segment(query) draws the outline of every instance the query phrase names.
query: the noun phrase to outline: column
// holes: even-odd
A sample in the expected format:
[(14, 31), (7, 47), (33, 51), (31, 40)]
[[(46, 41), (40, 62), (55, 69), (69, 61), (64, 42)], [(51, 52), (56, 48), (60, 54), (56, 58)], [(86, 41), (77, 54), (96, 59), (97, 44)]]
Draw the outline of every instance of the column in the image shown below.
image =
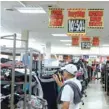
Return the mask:
[(45, 49), (46, 53), (46, 59), (50, 59), (51, 57), (51, 44), (52, 43), (48, 42), (46, 44), (46, 51)]
[[(24, 48), (24, 53), (21, 52), (21, 58), (23, 62), (25, 65), (25, 76), (24, 89), (24, 105), (23, 109), (26, 109), (27, 103), (26, 104), (27, 97), (26, 92), (27, 78), (27, 66), (29, 66), (29, 62), (30, 62), (28, 59), (28, 54), (27, 56), (28, 50), (28, 43), (29, 35), (29, 31), (27, 30), (23, 30), (21, 33), (21, 40), (25, 40), (23, 41), (21, 41), (21, 47)], [(25, 55), (24, 56), (24, 54), (25, 54)], [(31, 74), (30, 75), (31, 77)]]
[[(28, 45), (29, 34), (29, 31), (27, 30), (23, 30), (21, 33), (21, 40), (26, 40), (27, 42)], [(27, 46), (25, 42), (23, 41), (21, 41), (21, 47), (24, 48)]]
[(23, 30), (21, 33), (21, 40), (26, 40), (26, 43), (25, 41), (21, 41), (21, 48), (24, 48), (24, 50), (21, 54), (21, 61), (22, 59), (22, 58), (25, 53), (25, 51), (28, 47), (28, 43), (29, 35), (29, 31), (27, 30)]

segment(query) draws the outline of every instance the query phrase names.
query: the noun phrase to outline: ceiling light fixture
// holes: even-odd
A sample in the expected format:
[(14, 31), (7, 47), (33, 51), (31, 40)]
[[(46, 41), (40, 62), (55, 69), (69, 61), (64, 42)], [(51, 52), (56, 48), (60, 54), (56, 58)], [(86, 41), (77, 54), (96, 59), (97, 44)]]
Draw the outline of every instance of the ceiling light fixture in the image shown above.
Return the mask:
[(52, 36), (59, 37), (63, 37), (68, 35), (66, 34), (52, 34)]
[(46, 13), (44, 9), (40, 7), (35, 8), (37, 7), (23, 7), (21, 8), (15, 8), (21, 13), (30, 13), (37, 14), (35, 13), (42, 14)]
[(59, 40), (62, 42), (71, 42), (71, 40)]
[(71, 44), (64, 44), (67, 46), (71, 46)]

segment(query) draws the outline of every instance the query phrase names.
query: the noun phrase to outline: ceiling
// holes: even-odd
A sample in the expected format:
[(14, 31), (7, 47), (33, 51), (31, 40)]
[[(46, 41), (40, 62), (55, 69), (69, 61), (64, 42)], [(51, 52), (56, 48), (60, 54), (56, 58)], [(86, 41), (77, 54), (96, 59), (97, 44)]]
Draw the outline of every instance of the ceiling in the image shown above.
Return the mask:
[[(102, 30), (97, 30), (87, 29), (87, 36), (100, 36), (101, 40), (101, 45), (104, 44), (108, 44), (109, 42), (109, 6), (109, 2), (101, 1), (98, 2), (94, 1), (93, 2), (89, 1), (84, 1), (86, 2), (80, 1), (82, 2), (74, 1), (60, 1), (56, 2), (50, 1), (49, 2), (45, 1), (26, 1), (20, 2), (16, 1), (2, 1), (1, 4), (1, 17), (2, 29), (4, 28), (7, 30), (12, 32), (13, 33), (21, 33), (22, 30), (29, 30), (30, 32), (30, 39), (36, 41), (36, 42), (45, 43), (50, 41), (52, 44), (52, 46), (59, 46), (63, 47), (66, 46), (65, 43), (59, 41), (61, 40), (64, 39), (70, 39), (70, 37), (54, 37), (50, 34), (57, 33), (57, 34), (61, 33), (62, 34), (67, 33), (67, 23), (65, 23), (65, 28), (62, 29), (48, 28), (48, 18), (49, 20), (48, 11), (48, 6), (51, 5), (54, 7), (64, 8), (65, 9), (65, 21), (67, 21), (67, 12), (66, 10), (69, 8), (87, 8), (85, 9), (92, 8), (104, 8), (104, 29)], [(11, 8), (18, 7), (22, 7), (22, 4), (20, 3), (22, 3), (27, 6), (34, 6), (36, 7), (40, 6), (44, 8), (44, 10), (48, 13), (44, 14), (23, 14), (16, 11), (6, 11), (5, 8)]]

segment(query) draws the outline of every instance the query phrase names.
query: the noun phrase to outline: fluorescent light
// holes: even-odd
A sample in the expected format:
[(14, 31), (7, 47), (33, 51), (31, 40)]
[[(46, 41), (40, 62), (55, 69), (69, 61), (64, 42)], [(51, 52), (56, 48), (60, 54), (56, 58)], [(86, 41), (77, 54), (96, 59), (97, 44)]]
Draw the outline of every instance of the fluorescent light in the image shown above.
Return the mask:
[(62, 42), (71, 42), (71, 40), (59, 40)]
[(67, 34), (52, 34), (52, 36), (61, 37), (67, 36)]
[(109, 48), (109, 44), (104, 44), (101, 46), (105, 47), (108, 46)]
[(46, 13), (44, 9), (40, 7), (34, 8), (36, 7), (25, 7), (21, 8), (15, 8), (21, 13)]
[(71, 44), (64, 44), (67, 46), (71, 46)]

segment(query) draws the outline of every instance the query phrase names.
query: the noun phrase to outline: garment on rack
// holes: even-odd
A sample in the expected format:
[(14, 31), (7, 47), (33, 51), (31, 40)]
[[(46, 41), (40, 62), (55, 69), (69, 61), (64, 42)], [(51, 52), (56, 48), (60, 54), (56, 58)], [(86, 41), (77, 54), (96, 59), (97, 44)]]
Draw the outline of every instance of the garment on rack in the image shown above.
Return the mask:
[(47, 100), (48, 105), (48, 109), (58, 109), (57, 106), (57, 98), (58, 94), (57, 89), (57, 85), (54, 81), (52, 82), (41, 82), (40, 80), (42, 88), (43, 89), (44, 99)]
[[(10, 109), (10, 105), (11, 101), (10, 103), (11, 99), (11, 95), (7, 95), (9, 96), (2, 96), (1, 105), (1, 109)], [(14, 106), (17, 105), (18, 102), (22, 99), (18, 94), (14, 93)]]
[[(15, 69), (15, 84), (16, 86), (15, 91), (20, 94), (23, 94), (24, 92), (25, 86), (26, 88), (27, 93), (29, 93), (30, 84), (29, 83), (30, 73), (27, 69), (27, 82), (26, 87), (24, 83), (25, 79), (25, 70), (23, 69)], [(32, 94), (38, 96), (39, 96), (43, 98), (43, 93), (42, 88), (40, 82), (37, 77), (36, 74), (37, 73), (32, 72), (32, 82), (31, 80), (32, 84), (31, 82)], [(4, 78), (1, 82), (1, 90), (2, 94), (7, 95), (11, 93), (11, 84), (10, 86), (11, 82), (11, 79), (12, 75), (11, 77), (12, 72), (10, 71), (11, 72), (6, 72), (6, 75), (5, 73)], [(7, 85), (8, 83), (9, 87), (8, 87), (2, 88)]]

